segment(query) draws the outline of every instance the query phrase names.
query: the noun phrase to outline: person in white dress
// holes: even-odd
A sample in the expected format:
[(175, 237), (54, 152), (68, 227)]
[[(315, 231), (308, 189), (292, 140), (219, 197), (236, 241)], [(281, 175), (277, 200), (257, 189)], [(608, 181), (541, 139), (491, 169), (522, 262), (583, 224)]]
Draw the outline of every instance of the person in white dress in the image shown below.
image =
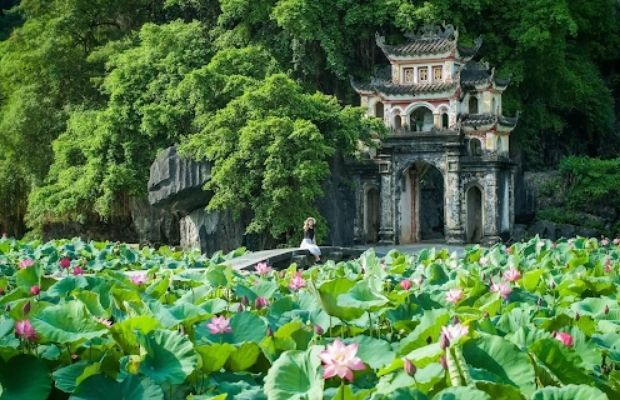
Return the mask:
[(320, 257), (321, 253), (320, 248), (316, 245), (315, 238), (315, 233), (314, 229), (316, 222), (315, 218), (310, 217), (305, 220), (304, 225), (304, 238), (301, 243), (300, 248), (303, 249), (307, 249), (311, 254), (315, 256), (315, 260), (316, 262), (320, 261)]

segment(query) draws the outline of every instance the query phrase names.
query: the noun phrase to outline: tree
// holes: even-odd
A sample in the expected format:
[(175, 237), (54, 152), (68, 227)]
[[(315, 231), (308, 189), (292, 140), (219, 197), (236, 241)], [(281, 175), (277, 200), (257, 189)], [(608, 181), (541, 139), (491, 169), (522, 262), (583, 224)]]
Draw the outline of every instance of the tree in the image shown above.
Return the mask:
[(67, 128), (54, 143), (54, 160), (45, 184), (36, 188), (30, 196), (28, 217), (30, 225), (40, 227), (46, 223), (77, 220), (83, 223), (93, 217), (108, 217), (129, 211), (121, 207), (127, 197), (145, 195), (149, 166), (160, 149), (175, 143), (181, 134), (187, 133), (192, 120), (192, 113), (184, 98), (179, 97), (177, 89), (186, 74), (206, 64), (210, 57), (210, 49), (201, 24), (177, 21), (164, 25), (145, 24), (135, 41), (131, 38), (109, 44), (91, 55), (91, 59), (105, 58), (108, 72), (102, 83), (102, 89), (109, 99), (106, 105), (99, 109), (78, 109), (72, 112)]

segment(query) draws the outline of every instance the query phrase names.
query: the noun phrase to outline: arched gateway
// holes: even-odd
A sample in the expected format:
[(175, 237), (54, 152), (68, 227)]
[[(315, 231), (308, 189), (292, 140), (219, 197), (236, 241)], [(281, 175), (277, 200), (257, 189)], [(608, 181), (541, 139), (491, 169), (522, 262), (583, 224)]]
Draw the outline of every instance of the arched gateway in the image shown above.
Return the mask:
[[(410, 41), (401, 45), (387, 45), (383, 37), (377, 37), (377, 43), (391, 63), (392, 78), (375, 78), (366, 84), (352, 82), (370, 116), (377, 115), (375, 105), (380, 102), (392, 120), (384, 120), (392, 131), (382, 142), (378, 152), (355, 166), (355, 178), (357, 186), (355, 228), (357, 242), (367, 242), (375, 236), (375, 227), (378, 223), (378, 241), (386, 244), (411, 243), (426, 240), (444, 240), (450, 243), (477, 242), (492, 242), (511, 232), (514, 218), (513, 164), (508, 157), (508, 136), (517, 123), (517, 119), (500, 116), (501, 93), (507, 88), (508, 80), (499, 79), (488, 65), (471, 61), (482, 42), (476, 41), (475, 48), (465, 49), (457, 43), (458, 34), (452, 26), (423, 28), (419, 33), (406, 35)], [(377, 190), (369, 195), (368, 186)]]

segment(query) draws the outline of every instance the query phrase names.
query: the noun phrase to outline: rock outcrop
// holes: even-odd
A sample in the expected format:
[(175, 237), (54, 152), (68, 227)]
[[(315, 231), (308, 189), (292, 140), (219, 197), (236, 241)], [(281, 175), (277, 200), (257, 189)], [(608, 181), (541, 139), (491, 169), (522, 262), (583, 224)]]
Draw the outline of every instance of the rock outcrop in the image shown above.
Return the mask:
[(187, 215), (193, 211), (208, 204), (211, 194), (203, 190), (203, 186), (211, 177), (211, 165), (207, 162), (198, 163), (192, 160), (183, 159), (178, 155), (175, 147), (169, 147), (163, 151), (151, 165), (148, 186), (148, 199), (150, 204), (156, 207), (169, 210), (182, 216)]
[(179, 235), (178, 243), (185, 249), (198, 249), (204, 253), (210, 254), (219, 250), (230, 251), (243, 245), (244, 237), (244, 227), (241, 221), (235, 220), (229, 212), (208, 212), (204, 209), (211, 197), (211, 193), (202, 189), (211, 177), (211, 168), (210, 163), (206, 162), (201, 163), (181, 158), (178, 154), (175, 147), (169, 147), (160, 154), (151, 166), (148, 187), (148, 197), (149, 203), (160, 212), (144, 211), (151, 214), (146, 218), (142, 219), (138, 218), (140, 230), (147, 232), (161, 230), (162, 226), (167, 227), (170, 220), (164, 216), (172, 215)]

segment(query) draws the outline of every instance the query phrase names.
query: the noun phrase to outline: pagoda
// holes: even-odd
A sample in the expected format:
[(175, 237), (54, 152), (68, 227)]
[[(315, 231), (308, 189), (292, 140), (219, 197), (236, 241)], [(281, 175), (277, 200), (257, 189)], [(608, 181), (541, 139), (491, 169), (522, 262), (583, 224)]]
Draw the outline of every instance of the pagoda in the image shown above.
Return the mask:
[(355, 237), (358, 242), (411, 243), (427, 239), (453, 242), (493, 242), (510, 234), (514, 220), (513, 163), (509, 157), (509, 137), (518, 119), (502, 116), (502, 95), (511, 80), (498, 78), (489, 64), (473, 61), (483, 41), (477, 39), (472, 47), (460, 46), (458, 32), (450, 25), (424, 27), (417, 32), (405, 35), (408, 40), (401, 44), (387, 44), (383, 36), (376, 35), (376, 43), (388, 59), (389, 65), (380, 69), (368, 83), (351, 82), (369, 116), (381, 118), (390, 132), (381, 142), (377, 152), (369, 152), (368, 160), (355, 167), (357, 183)]

